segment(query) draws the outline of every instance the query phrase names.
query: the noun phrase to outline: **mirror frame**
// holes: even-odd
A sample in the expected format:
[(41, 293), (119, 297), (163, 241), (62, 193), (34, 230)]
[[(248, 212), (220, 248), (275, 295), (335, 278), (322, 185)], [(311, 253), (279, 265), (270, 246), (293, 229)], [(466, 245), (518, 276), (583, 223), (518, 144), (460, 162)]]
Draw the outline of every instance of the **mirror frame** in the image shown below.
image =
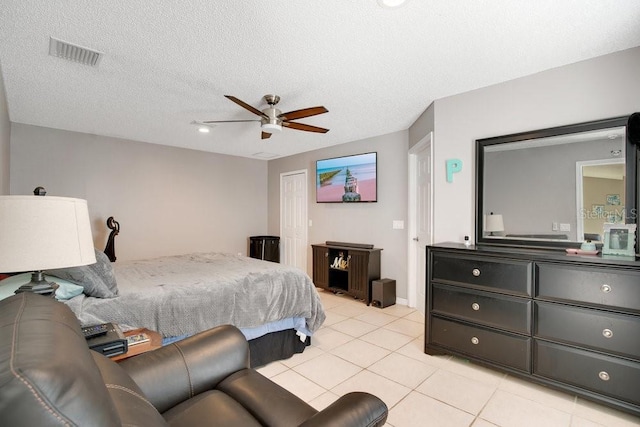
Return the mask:
[[(476, 204), (475, 227), (476, 245), (496, 246), (501, 247), (507, 246), (512, 247), (537, 248), (555, 249), (560, 250), (567, 248), (579, 248), (582, 242), (568, 241), (555, 241), (540, 239), (528, 239), (524, 240), (514, 239), (493, 239), (485, 238), (483, 228), (484, 169), (485, 147), (500, 144), (526, 140), (530, 140), (623, 126), (627, 126), (629, 116), (622, 116), (613, 118), (519, 133), (476, 140)], [(625, 172), (626, 176), (625, 191), (625, 205), (629, 208), (625, 209), (625, 223), (634, 225), (637, 221), (638, 201), (637, 189), (638, 183), (637, 167), (639, 159), (638, 152), (640, 148), (636, 147), (630, 140), (627, 129), (625, 133)], [(638, 236), (639, 230), (636, 230), (636, 254), (638, 246)]]

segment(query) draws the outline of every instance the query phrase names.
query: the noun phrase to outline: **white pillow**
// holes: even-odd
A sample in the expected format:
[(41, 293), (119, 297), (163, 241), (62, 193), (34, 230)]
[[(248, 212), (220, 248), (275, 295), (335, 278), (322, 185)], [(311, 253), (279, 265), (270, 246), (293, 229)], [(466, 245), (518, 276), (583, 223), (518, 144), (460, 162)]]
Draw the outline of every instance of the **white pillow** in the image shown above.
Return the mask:
[[(60, 286), (56, 290), (56, 299), (61, 300), (67, 300), (79, 295), (83, 292), (83, 287), (63, 279), (47, 275), (45, 275), (45, 280), (56, 283)], [(15, 291), (21, 286), (31, 281), (31, 273), (24, 273), (12, 276), (0, 281), (0, 300), (7, 298), (15, 294)]]

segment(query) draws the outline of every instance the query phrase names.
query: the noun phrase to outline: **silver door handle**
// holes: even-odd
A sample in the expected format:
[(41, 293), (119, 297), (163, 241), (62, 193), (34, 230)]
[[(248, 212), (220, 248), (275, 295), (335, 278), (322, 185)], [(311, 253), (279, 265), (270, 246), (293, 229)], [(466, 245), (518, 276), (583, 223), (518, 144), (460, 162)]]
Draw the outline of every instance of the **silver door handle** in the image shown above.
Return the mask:
[(417, 242), (419, 241), (419, 238), (418, 237), (414, 237), (413, 240)]

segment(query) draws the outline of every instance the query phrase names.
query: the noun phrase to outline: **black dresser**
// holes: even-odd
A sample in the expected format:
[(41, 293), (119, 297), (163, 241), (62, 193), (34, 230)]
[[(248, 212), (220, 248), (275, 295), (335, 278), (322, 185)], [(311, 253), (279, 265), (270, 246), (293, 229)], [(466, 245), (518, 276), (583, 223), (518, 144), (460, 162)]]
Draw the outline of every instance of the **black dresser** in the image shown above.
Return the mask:
[(445, 243), (427, 247), (427, 279), (425, 335), (425, 354), (453, 354), (635, 414), (640, 416), (640, 262), (628, 257), (609, 257), (568, 255), (561, 251), (531, 250), (508, 248), (470, 247), (455, 243)]

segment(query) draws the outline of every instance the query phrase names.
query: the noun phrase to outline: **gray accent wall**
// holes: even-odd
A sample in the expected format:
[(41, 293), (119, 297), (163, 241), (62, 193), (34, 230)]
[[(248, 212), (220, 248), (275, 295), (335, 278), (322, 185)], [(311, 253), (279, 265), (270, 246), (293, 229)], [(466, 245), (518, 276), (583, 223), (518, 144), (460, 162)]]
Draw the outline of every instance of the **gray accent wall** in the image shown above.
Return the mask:
[[(533, 147), (485, 153), (485, 173), (484, 214), (488, 215), (492, 212), (503, 215), (504, 223), (504, 234), (556, 234), (567, 235), (569, 240), (577, 241), (577, 221), (581, 211), (577, 210), (576, 162), (611, 158), (611, 148), (624, 148), (621, 138), (614, 142), (600, 139), (593, 141), (538, 147)], [(570, 224), (570, 231), (552, 231), (553, 222)]]
[[(402, 131), (269, 161), (268, 175), (269, 207), (269, 234), (280, 235), (280, 174), (306, 169), (308, 173), (308, 216), (312, 223), (308, 230), (308, 245), (330, 241), (348, 242), (370, 244), (383, 249), (381, 255), (381, 276), (396, 280), (398, 298), (407, 298), (407, 252), (408, 158), (408, 135), (406, 131)], [(316, 203), (315, 178), (317, 160), (346, 155), (360, 154), (367, 152), (377, 152), (378, 186), (377, 191), (378, 203)], [(312, 276), (311, 246), (307, 248), (307, 273)], [(405, 229), (392, 229), (394, 219), (404, 221)]]
[(115, 244), (118, 260), (137, 259), (192, 252), (215, 251), (247, 254), (249, 235), (265, 234), (267, 227), (267, 163), (263, 161), (177, 148), (14, 123), (11, 134), (11, 194), (31, 194), (36, 186), (45, 186), (48, 195), (86, 198), (89, 206), (94, 242), (97, 248), (104, 249), (109, 231), (105, 224), (108, 217), (113, 216), (120, 224), (121, 230)]
[(2, 73), (0, 67), (0, 195), (8, 195), (10, 191), (10, 142), (11, 126), (7, 104), (5, 87)]

